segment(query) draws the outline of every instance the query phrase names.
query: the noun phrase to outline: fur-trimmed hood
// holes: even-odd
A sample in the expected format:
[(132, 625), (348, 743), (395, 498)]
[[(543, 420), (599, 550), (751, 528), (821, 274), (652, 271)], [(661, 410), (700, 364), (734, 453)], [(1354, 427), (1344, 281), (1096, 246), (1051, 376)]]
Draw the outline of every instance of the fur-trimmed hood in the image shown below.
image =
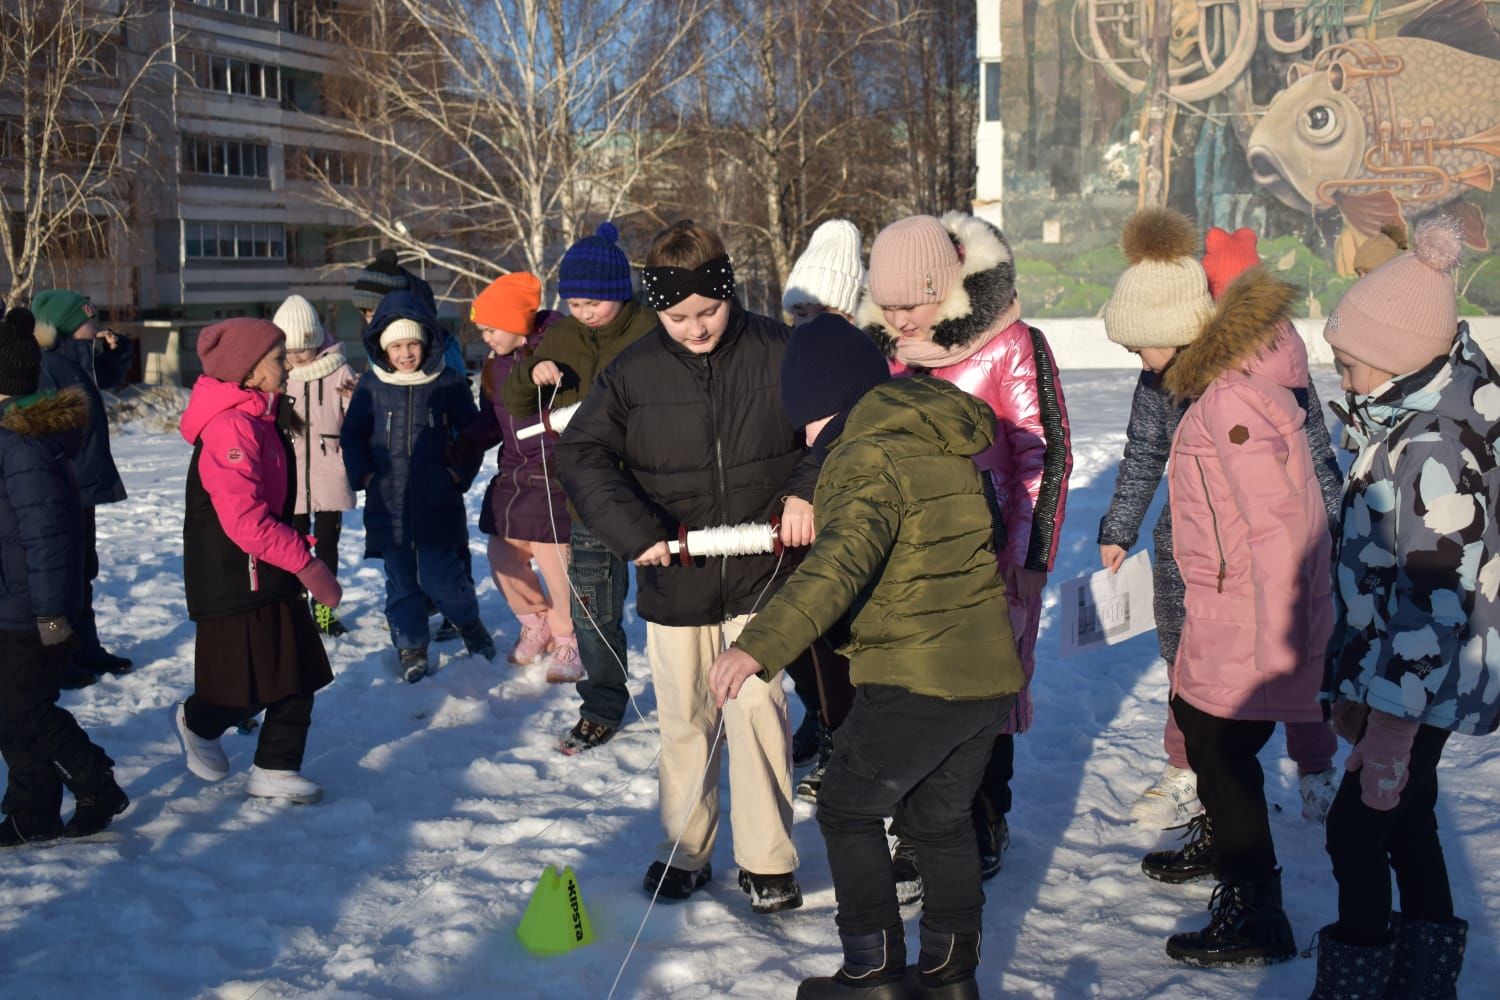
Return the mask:
[(56, 392), (47, 392), (28, 397), (21, 397), (0, 401), (0, 427), (22, 436), (35, 438), (48, 437), (80, 430), (86, 426), (88, 415), (87, 399), (82, 390), (76, 387), (69, 387)]
[(1289, 388), (1305, 387), (1308, 376), (1305, 352), (1283, 351), (1277, 341), (1288, 331), (1297, 336), (1291, 325), (1291, 308), (1298, 295), (1298, 289), (1257, 266), (1237, 278), (1226, 290), (1195, 340), (1180, 350), (1163, 376), (1163, 386), (1178, 401), (1196, 399), (1224, 372), (1237, 369), (1259, 374)]
[[(1016, 271), (1011, 249), (1001, 230), (983, 219), (955, 211), (944, 214), (940, 220), (956, 247), (961, 260), (960, 281), (951, 286), (940, 306), (933, 330), (933, 343), (942, 349), (966, 346), (990, 329), (1014, 298)], [(887, 357), (893, 357), (898, 333), (885, 322), (882, 310), (867, 291), (862, 298), (856, 317), (856, 324), (869, 333)]]

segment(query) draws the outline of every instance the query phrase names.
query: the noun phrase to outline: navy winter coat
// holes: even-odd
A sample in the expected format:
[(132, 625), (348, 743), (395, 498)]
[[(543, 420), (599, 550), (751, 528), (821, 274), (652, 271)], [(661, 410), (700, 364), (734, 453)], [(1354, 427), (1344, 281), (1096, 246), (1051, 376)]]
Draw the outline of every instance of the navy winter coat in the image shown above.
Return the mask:
[(109, 351), (99, 340), (60, 339), (48, 342), (39, 323), (38, 338), (43, 350), (40, 390), (59, 390), (76, 385), (86, 397), (87, 420), (82, 447), (75, 461), (75, 466), (82, 504), (88, 507), (118, 502), (126, 499), (126, 492), (112, 457), (108, 431), (108, 423), (100, 388), (113, 388), (123, 381), (132, 356), (130, 341), (122, 337), (118, 348)]
[(83, 598), (84, 547), (81, 543), (82, 519), (73, 467), (62, 441), (84, 427), (88, 412), (85, 396), (76, 389), (53, 395), (0, 402), (0, 630), (35, 631), (37, 618), (61, 616), (76, 620)]
[[(466, 546), (468, 532), (464, 495), (480, 469), (482, 454), (458, 467), (450, 466), (445, 453), (448, 445), (478, 414), (471, 390), (462, 374), (445, 366), (444, 353), (449, 338), (426, 303), (413, 292), (392, 292), (383, 299), (363, 337), (371, 368), (361, 379), (350, 402), (340, 436), (346, 472), (352, 489), (365, 491), (366, 556), (379, 557), (390, 546)], [(420, 384), (402, 384), (378, 345), (382, 331), (399, 317), (418, 322), (426, 330), (428, 344), (420, 373), (428, 379)]]

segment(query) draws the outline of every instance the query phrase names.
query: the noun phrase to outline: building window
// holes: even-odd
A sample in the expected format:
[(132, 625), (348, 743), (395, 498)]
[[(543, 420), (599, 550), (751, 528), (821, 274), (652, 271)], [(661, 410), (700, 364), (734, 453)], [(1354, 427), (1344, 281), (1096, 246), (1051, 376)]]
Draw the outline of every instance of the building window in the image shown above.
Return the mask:
[(982, 121), (987, 122), (1001, 122), (1001, 61), (995, 60), (983, 62), (983, 112)]
[(189, 71), (197, 87), (214, 92), (274, 100), (280, 97), (280, 75), (277, 67), (242, 59), (188, 50), (185, 54)]
[(186, 259), (286, 260), (286, 235), (284, 225), (279, 223), (239, 223), (185, 222), (184, 227)]
[(196, 5), (251, 17), (269, 20), (278, 20), (277, 0), (189, 0)]
[(263, 144), (205, 137), (185, 136), (182, 143), (181, 169), (184, 173), (202, 175), (259, 179), (269, 179), (268, 146)]
[(286, 175), (288, 180), (325, 181), (334, 185), (359, 187), (368, 186), (370, 177), (370, 161), (368, 156), (345, 151), (287, 146), (286, 151)]
[(327, 0), (283, 0), (282, 9), (285, 15), (283, 23), (289, 31), (310, 38), (327, 41), (333, 40), (333, 15), (332, 4)]

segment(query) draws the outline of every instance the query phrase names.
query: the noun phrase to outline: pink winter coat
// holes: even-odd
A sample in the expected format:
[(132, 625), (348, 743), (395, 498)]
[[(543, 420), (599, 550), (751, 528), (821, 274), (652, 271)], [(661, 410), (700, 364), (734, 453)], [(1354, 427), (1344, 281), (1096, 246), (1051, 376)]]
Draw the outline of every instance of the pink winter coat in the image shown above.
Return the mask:
[(349, 398), (338, 390), (343, 384), (357, 382), (358, 378), (346, 361), (342, 345), (335, 342), (325, 347), (314, 361), (291, 370), (285, 394), (304, 426), (292, 438), (297, 474), (295, 514), (322, 511), (343, 511), (355, 508), (355, 498), (347, 479), (340, 443), (340, 433)]
[[(1043, 334), (1020, 319), (1007, 318), (1015, 308), (1014, 264), (1008, 243), (998, 229), (983, 219), (951, 212), (940, 219), (960, 251), (961, 273), (940, 305), (931, 340), (937, 348), (960, 352), (982, 342), (983, 346), (962, 361), (927, 370), (989, 404), (998, 421), (995, 443), (975, 459), (992, 489), (1005, 539), (996, 556), (1006, 580), (1018, 656), (1027, 680), (1003, 732), (1024, 733), (1033, 720), (1029, 683), (1035, 668), (1035, 648), (1040, 624), (1041, 594), (1022, 601), (1010, 587), (1013, 569), (1022, 567), (1043, 572), (1052, 570), (1065, 514), (1068, 478), (1072, 467), (1068, 416), (1052, 353)], [(900, 334), (886, 323), (881, 308), (867, 294), (856, 320), (890, 356), (898, 352)], [(908, 370), (896, 363), (891, 370), (899, 374)]]
[(197, 470), (221, 528), (230, 541), (253, 560), (261, 561), (293, 574), (305, 567), (312, 558), (306, 538), (278, 517), (286, 504), (289, 476), (287, 452), (276, 425), (276, 395), (201, 376), (195, 383), (179, 429), (189, 444), (203, 443)]
[[(1260, 333), (1273, 341), (1226, 370), (1208, 373), (1190, 355), (1205, 344), (1202, 339), (1183, 351), (1167, 374), (1167, 387), (1175, 392), (1208, 374), (1211, 380), (1183, 416), (1173, 441), (1168, 473), (1175, 558), (1184, 582), (1186, 616), (1174, 670), (1175, 693), (1199, 710), (1223, 719), (1317, 722), (1323, 718), (1318, 703), (1326, 645), (1332, 628), (1330, 549), (1327, 515), (1303, 425), (1307, 417), (1290, 391), (1309, 383), (1304, 343), (1283, 316)], [(1244, 329), (1250, 316), (1228, 317), (1222, 309), (1215, 319), (1231, 330), (1203, 335), (1232, 343), (1252, 335)]]

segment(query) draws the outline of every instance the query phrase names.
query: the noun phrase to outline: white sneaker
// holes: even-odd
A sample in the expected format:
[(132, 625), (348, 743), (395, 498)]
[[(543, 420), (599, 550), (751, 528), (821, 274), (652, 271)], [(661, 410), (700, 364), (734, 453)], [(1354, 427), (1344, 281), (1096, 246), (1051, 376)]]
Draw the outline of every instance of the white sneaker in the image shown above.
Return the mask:
[(175, 710), (175, 724), (184, 747), (186, 766), (191, 773), (205, 781), (214, 782), (224, 779), (229, 771), (228, 759), (221, 746), (219, 739), (204, 739), (193, 733), (187, 726), (185, 718), (185, 704), (179, 703)]
[(1182, 825), (1202, 810), (1196, 787), (1196, 776), (1193, 771), (1169, 765), (1159, 780), (1144, 792), (1131, 808), (1131, 816), (1142, 825), (1163, 829)]
[(324, 792), (318, 784), (302, 776), (296, 771), (263, 769), (257, 766), (251, 766), (247, 790), (249, 796), (273, 799), (284, 799), (297, 804), (312, 804), (321, 800)]
[(1334, 767), (1324, 771), (1300, 776), (1300, 786), (1303, 818), (1314, 823), (1323, 823), (1337, 793), (1339, 784), (1339, 773)]

